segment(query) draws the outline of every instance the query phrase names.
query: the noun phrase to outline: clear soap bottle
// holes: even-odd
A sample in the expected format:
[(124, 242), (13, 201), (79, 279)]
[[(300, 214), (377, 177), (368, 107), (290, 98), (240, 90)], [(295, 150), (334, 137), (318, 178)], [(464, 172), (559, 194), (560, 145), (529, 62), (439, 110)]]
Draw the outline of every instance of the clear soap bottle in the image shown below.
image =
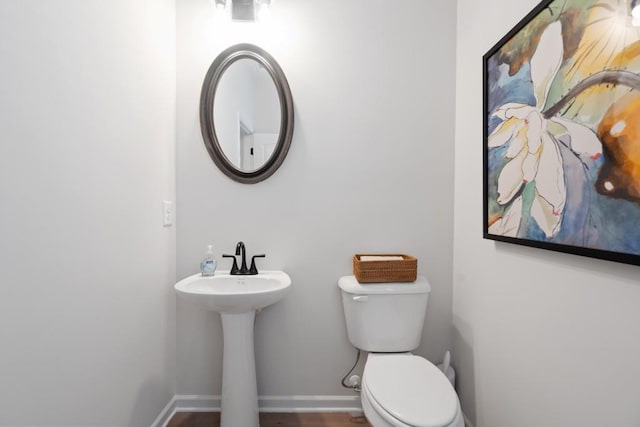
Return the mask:
[(217, 262), (214, 256), (213, 251), (213, 246), (208, 244), (208, 249), (206, 252), (205, 257), (202, 261), (200, 265), (201, 271), (202, 276), (213, 276), (215, 272), (217, 266)]

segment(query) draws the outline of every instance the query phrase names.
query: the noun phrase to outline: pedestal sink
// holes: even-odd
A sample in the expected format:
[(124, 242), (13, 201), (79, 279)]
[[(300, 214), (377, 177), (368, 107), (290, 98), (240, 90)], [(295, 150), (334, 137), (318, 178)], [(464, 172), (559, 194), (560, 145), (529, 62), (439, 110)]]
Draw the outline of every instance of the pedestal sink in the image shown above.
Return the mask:
[(254, 323), (256, 311), (280, 301), (287, 293), (291, 285), (291, 278), (283, 271), (264, 271), (257, 275), (247, 276), (230, 275), (229, 273), (217, 273), (213, 276), (204, 277), (199, 274), (180, 280), (175, 286), (177, 295), (221, 314), (224, 338), (221, 416), (221, 427), (255, 427), (259, 426), (257, 391), (254, 350)]

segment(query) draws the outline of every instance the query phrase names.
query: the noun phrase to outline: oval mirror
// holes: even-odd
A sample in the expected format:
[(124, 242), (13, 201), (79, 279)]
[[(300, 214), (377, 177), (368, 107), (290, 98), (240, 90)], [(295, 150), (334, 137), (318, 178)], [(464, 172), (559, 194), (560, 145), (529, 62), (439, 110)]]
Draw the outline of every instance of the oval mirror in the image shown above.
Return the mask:
[(271, 176), (283, 162), (288, 152), (292, 139), (294, 118), (292, 97), (288, 83), (282, 70), (275, 60), (263, 49), (251, 44), (238, 44), (225, 50), (214, 60), (205, 77), (202, 89), (200, 105), (200, 121), (202, 134), (207, 151), (214, 162), (227, 176), (236, 181), (244, 183), (257, 183)]

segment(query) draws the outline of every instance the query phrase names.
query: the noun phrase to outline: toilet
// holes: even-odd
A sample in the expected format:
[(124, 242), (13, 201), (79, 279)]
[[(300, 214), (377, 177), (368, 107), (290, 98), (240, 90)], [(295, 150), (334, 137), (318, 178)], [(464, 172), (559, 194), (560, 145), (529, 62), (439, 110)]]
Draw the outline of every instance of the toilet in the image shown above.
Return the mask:
[(361, 386), (361, 401), (366, 418), (375, 427), (464, 427), (464, 420), (457, 395), (447, 377), (433, 363), (410, 352), (420, 345), (430, 286), (426, 278), (419, 276), (415, 282), (360, 284), (353, 275), (340, 278), (338, 282), (341, 291), (348, 336), (351, 343), (358, 349), (369, 352), (364, 369)]

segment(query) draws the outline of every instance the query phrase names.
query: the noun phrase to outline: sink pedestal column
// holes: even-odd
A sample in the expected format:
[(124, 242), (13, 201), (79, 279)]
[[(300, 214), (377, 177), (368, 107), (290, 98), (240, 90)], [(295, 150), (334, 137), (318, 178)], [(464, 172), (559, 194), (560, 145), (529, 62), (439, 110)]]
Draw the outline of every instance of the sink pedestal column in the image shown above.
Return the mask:
[(221, 313), (223, 328), (223, 341), (224, 345), (223, 354), (222, 397), (221, 408), (221, 427), (259, 427), (257, 388), (254, 349), (254, 330), (255, 310), (245, 313)]

